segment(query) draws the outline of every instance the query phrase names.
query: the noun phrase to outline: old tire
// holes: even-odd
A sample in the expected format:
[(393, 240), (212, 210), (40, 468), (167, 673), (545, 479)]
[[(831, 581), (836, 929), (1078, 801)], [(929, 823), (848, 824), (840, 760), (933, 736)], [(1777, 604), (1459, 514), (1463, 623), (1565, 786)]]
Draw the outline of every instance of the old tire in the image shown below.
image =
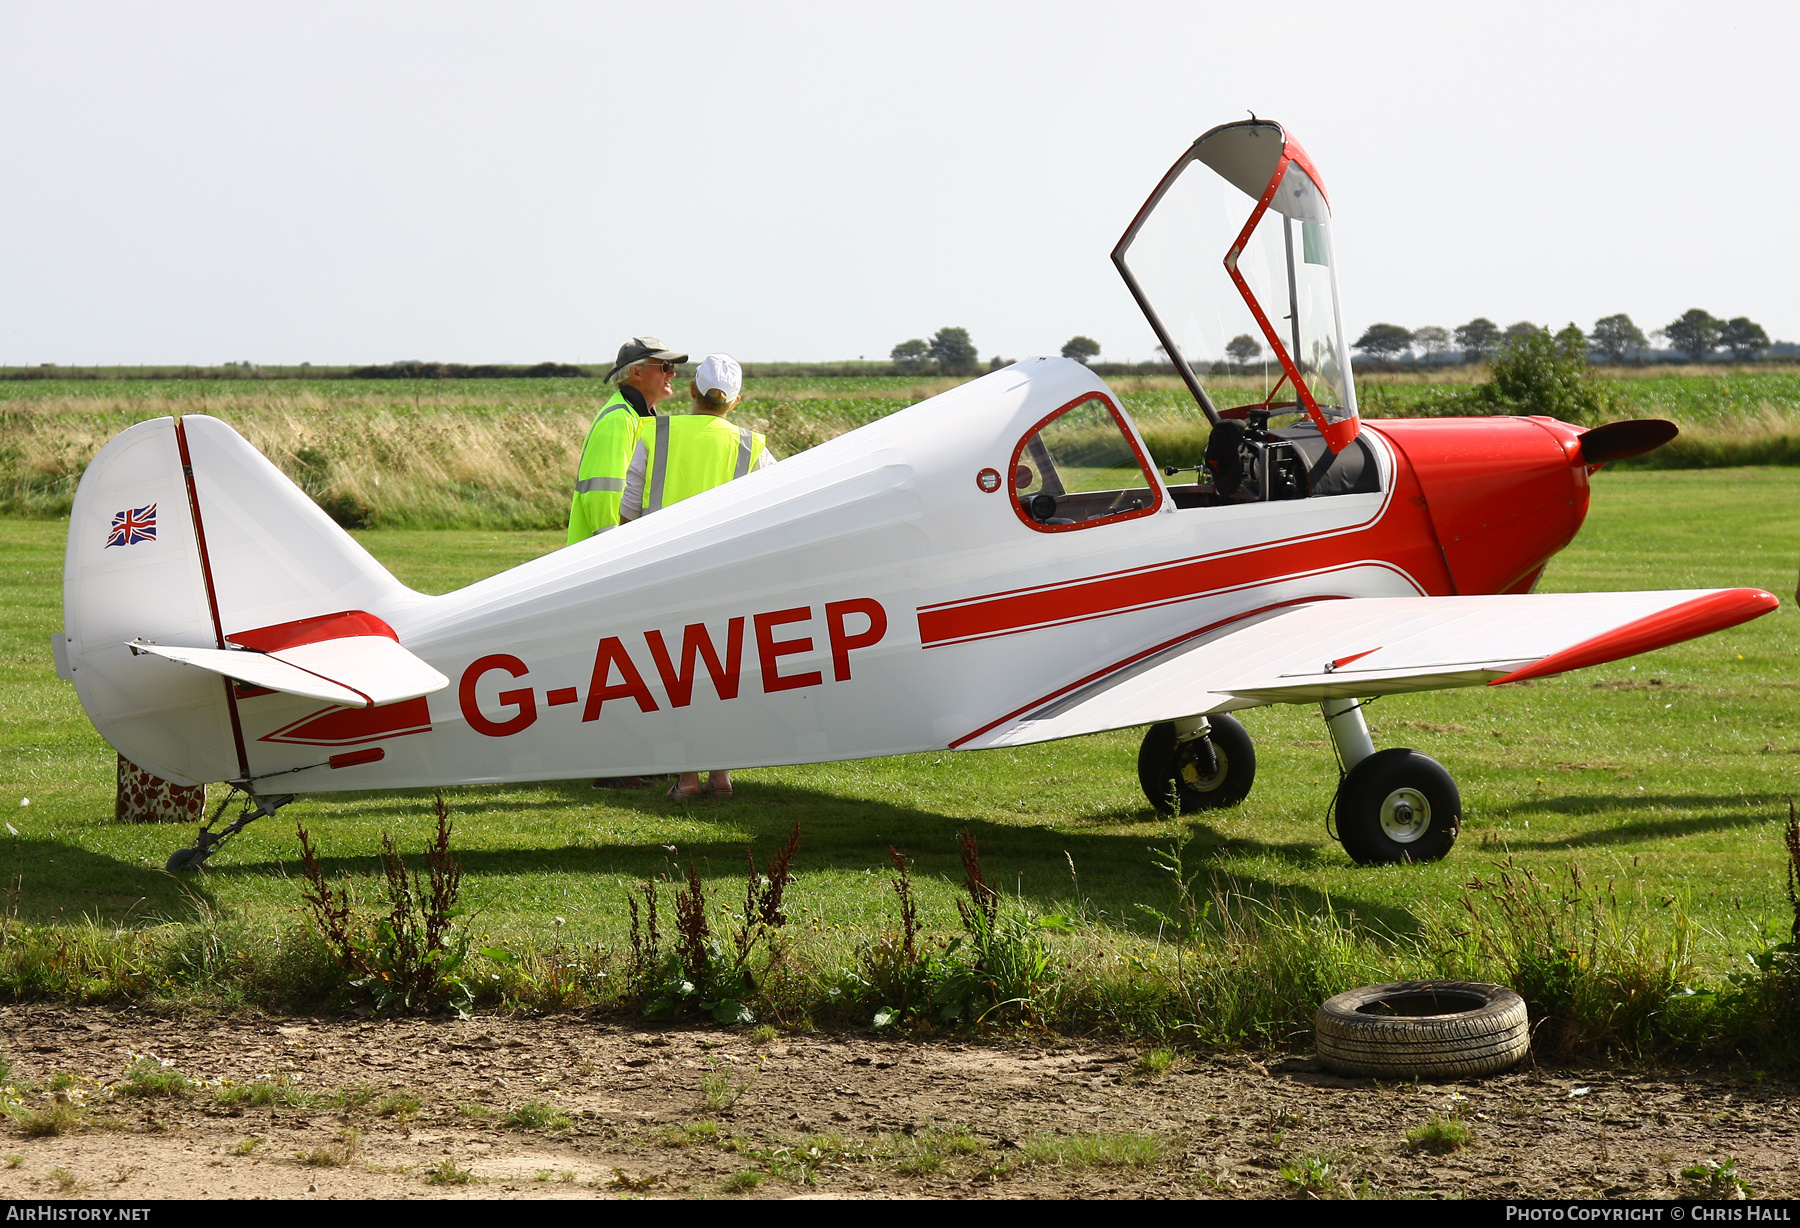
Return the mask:
[(1210, 716), (1210, 732), (1206, 735), (1214, 751), (1214, 770), (1208, 772), (1197, 758), (1195, 742), (1179, 743), (1173, 722), (1164, 722), (1149, 727), (1139, 748), (1138, 775), (1145, 797), (1159, 813), (1185, 815), (1237, 805), (1250, 793), (1257, 767), (1252, 739), (1241, 723), (1229, 715)]
[(1389, 748), (1361, 760), (1344, 777), (1337, 792), (1336, 821), (1340, 842), (1353, 861), (1365, 865), (1437, 861), (1447, 855), (1459, 834), (1461, 818), (1460, 795), (1451, 776), (1435, 759), (1407, 748)]
[(1525, 1002), (1515, 991), (1499, 985), (1456, 981), (1396, 982), (1363, 987), (1333, 996), (1320, 1007), (1316, 1017), (1316, 1050), (1320, 1062), (1337, 1073), (1391, 1079), (1478, 1077), (1504, 1070), (1519, 1062), (1529, 1051), (1530, 1036)]

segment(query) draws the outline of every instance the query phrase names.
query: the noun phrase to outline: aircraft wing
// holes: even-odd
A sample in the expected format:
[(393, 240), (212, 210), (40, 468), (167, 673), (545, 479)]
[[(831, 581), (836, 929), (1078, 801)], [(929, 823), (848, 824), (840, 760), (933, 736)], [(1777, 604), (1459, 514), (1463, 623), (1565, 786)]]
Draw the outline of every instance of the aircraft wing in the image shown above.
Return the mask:
[(1780, 600), (1759, 589), (1326, 600), (1259, 612), (1191, 637), (1081, 681), (953, 744), (961, 749), (1019, 745), (1275, 702), (1306, 702), (1519, 681), (1616, 660), (1737, 625), (1777, 608)]
[(266, 689), (314, 698), (353, 708), (364, 708), (425, 695), (449, 686), (446, 677), (393, 639), (380, 635), (355, 635), (302, 644), (268, 652), (244, 648), (218, 649), (153, 645), (137, 641), (128, 645), (136, 653), (148, 653)]

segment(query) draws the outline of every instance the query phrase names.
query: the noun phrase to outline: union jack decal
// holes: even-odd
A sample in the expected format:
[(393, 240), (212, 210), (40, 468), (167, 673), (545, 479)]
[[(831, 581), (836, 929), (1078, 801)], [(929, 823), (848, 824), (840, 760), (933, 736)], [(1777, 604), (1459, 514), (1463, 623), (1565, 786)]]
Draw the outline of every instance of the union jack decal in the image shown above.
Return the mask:
[(144, 541), (153, 541), (156, 537), (156, 503), (143, 507), (119, 512), (114, 515), (106, 547), (131, 545)]

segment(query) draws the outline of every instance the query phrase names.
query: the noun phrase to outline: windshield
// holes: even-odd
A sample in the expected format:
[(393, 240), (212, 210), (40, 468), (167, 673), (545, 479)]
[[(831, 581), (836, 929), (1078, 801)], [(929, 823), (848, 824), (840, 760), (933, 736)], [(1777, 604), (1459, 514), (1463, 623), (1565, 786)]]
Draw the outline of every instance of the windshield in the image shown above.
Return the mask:
[(1358, 412), (1338, 305), (1329, 204), (1304, 153), (1276, 124), (1254, 122), (1218, 128), (1200, 139), (1166, 176), (1114, 252), (1114, 258), (1172, 362), (1210, 418), (1243, 416), (1250, 409), (1307, 413), (1336, 451), (1356, 437)]

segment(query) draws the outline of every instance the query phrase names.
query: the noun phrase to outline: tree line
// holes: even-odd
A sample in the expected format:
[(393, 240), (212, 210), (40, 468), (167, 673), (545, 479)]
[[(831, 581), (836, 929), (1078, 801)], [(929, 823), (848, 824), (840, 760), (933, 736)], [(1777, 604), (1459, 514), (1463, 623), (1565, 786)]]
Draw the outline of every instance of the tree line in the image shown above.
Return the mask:
[[(1723, 320), (1695, 307), (1647, 336), (1624, 312), (1597, 320), (1591, 331), (1584, 333), (1573, 323), (1555, 335), (1560, 342), (1575, 337), (1585, 343), (1590, 359), (1617, 364), (1641, 357), (1657, 339), (1695, 364), (1708, 361), (1723, 348), (1737, 361), (1753, 361), (1772, 346), (1764, 328), (1744, 316)], [(1462, 362), (1475, 363), (1489, 361), (1502, 346), (1540, 334), (1549, 335), (1548, 329), (1526, 321), (1502, 329), (1483, 316), (1451, 330), (1433, 325), (1411, 330), (1387, 322), (1370, 325), (1352, 348), (1375, 361), (1394, 362), (1414, 351), (1425, 363), (1447, 361), (1450, 353), (1459, 351)], [(1261, 347), (1246, 335), (1226, 347), (1240, 364), (1251, 359), (1237, 357), (1231, 346), (1249, 341), (1259, 353)]]
[[(1385, 322), (1370, 325), (1351, 348), (1377, 363), (1410, 360), (1431, 364), (1460, 360), (1465, 363), (1486, 363), (1505, 349), (1538, 337), (1552, 339), (1565, 352), (1584, 353), (1588, 360), (1617, 364), (1641, 359), (1657, 339), (1695, 363), (1707, 362), (1724, 349), (1737, 361), (1754, 361), (1773, 345), (1764, 327), (1743, 316), (1725, 320), (1696, 307), (1647, 335), (1624, 312), (1599, 319), (1587, 333), (1572, 323), (1558, 332), (1525, 320), (1504, 329), (1482, 316), (1451, 330), (1435, 325), (1411, 329)], [(929, 339), (915, 338), (894, 345), (889, 356), (900, 374), (970, 375), (980, 369), (979, 353), (966, 328), (944, 327)], [(1227, 362), (1242, 368), (1256, 361), (1264, 354), (1263, 342), (1248, 333), (1233, 338), (1224, 346)], [(1098, 341), (1077, 334), (1062, 346), (1061, 355), (1088, 364), (1102, 352)], [(1007, 361), (995, 355), (986, 365), (990, 370), (1006, 365)]]
[[(941, 329), (928, 341), (922, 338), (909, 339), (893, 347), (889, 355), (899, 374), (939, 374), (962, 375), (972, 374), (978, 369), (979, 353), (966, 328), (946, 327)], [(1060, 355), (1086, 364), (1101, 353), (1100, 344), (1085, 335), (1076, 335), (1061, 348)], [(989, 370), (999, 369), (1010, 361), (996, 355), (986, 364)]]

